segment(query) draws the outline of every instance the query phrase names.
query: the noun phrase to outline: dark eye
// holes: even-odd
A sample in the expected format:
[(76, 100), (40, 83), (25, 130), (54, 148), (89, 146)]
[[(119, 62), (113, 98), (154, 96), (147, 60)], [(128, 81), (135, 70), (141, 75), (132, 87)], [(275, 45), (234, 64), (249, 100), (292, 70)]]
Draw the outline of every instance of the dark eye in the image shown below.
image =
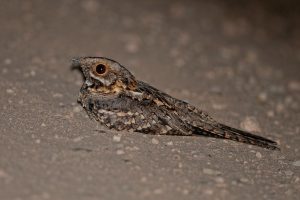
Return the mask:
[(95, 71), (98, 73), (96, 74), (100, 74), (100, 75), (105, 73), (106, 71), (106, 66), (102, 64), (100, 64), (96, 66)]

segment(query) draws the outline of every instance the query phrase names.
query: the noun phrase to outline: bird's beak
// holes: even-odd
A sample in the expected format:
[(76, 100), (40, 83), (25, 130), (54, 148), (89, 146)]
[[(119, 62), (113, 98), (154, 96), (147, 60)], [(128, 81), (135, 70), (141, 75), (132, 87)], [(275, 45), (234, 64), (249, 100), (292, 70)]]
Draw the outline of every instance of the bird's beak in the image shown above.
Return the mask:
[(72, 59), (71, 69), (74, 70), (81, 70), (82, 69), (81, 66), (81, 58), (80, 57), (76, 57)]

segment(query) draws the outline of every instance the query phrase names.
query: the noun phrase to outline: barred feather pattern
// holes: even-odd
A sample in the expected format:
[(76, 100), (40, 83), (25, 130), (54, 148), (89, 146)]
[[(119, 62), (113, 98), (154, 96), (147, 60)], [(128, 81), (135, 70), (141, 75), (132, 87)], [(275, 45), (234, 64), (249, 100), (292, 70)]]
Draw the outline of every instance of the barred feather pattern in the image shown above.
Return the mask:
[[(78, 100), (91, 118), (96, 120), (103, 125), (118, 131), (122, 130), (139, 132), (147, 134), (177, 135), (186, 136), (205, 136), (232, 140), (274, 150), (280, 150), (276, 142), (268, 139), (245, 131), (230, 127), (216, 121), (205, 112), (188, 103), (173, 97), (157, 89), (146, 83), (137, 80), (127, 69), (117, 62), (113, 60), (101, 57), (84, 57), (75, 59), (73, 64), (77, 66), (82, 70), (85, 80), (80, 91)], [(103, 69), (106, 69), (105, 73), (99, 74)], [(97, 67), (101, 66), (101, 71)]]

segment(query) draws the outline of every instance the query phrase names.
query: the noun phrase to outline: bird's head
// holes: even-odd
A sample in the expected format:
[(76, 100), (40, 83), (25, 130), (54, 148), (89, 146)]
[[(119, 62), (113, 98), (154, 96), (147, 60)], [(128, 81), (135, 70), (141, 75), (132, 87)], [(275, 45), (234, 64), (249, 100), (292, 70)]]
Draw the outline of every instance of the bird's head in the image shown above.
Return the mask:
[(101, 57), (81, 57), (72, 59), (72, 67), (80, 69), (82, 71), (85, 81), (83, 87), (93, 92), (106, 94), (113, 93), (118, 93), (125, 90), (133, 90), (136, 86), (136, 82), (135, 78), (127, 69), (117, 62), (113, 60), (107, 58)]

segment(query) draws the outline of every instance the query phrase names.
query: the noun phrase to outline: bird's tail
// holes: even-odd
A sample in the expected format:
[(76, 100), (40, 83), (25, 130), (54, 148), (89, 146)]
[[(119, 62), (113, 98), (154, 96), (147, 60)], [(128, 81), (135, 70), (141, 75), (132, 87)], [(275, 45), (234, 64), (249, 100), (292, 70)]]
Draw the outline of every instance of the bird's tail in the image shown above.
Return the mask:
[(227, 126), (223, 124), (217, 124), (219, 125), (211, 128), (213, 129), (206, 130), (202, 128), (194, 127), (196, 128), (194, 132), (195, 134), (202, 135), (210, 137), (220, 138), (232, 140), (240, 142), (258, 146), (268, 149), (275, 150), (280, 150), (280, 148), (278, 147), (276, 142), (260, 136), (244, 131)]

